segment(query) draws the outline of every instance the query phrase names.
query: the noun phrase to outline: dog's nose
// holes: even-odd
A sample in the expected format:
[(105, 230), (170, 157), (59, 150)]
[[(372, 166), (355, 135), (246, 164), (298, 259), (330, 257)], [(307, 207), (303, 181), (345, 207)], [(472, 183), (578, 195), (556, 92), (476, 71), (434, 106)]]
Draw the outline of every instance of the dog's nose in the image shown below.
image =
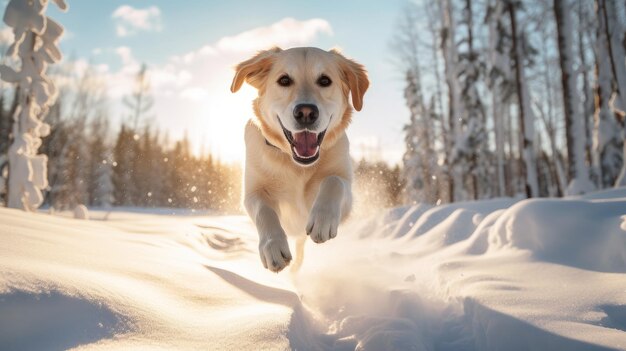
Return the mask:
[(305, 126), (313, 124), (317, 120), (319, 116), (319, 111), (316, 105), (310, 104), (299, 104), (295, 106), (293, 111), (293, 115), (296, 121)]

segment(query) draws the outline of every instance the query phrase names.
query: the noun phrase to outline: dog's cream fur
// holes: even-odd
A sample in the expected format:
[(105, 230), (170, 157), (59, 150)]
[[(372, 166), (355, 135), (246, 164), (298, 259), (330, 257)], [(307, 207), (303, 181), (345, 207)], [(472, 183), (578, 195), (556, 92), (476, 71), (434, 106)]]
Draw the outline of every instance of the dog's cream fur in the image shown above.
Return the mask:
[[(232, 93), (238, 91), (245, 80), (258, 90), (258, 96), (253, 103), (255, 117), (248, 122), (245, 129), (246, 157), (244, 184), (244, 205), (249, 215), (256, 225), (260, 238), (259, 251), (263, 265), (276, 273), (286, 267), (292, 259), (286, 235), (296, 236), (296, 260), (293, 266), (297, 269), (302, 261), (305, 232), (318, 244), (336, 237), (338, 224), (350, 213), (352, 200), (351, 189), (352, 173), (348, 139), (344, 131), (350, 122), (352, 110), (348, 98), (351, 94), (354, 109), (361, 110), (363, 96), (369, 85), (368, 77), (362, 65), (346, 58), (335, 50), (327, 51), (315, 48), (295, 48), (284, 50), (274, 48), (260, 53), (250, 59), (238, 64), (231, 88)], [(293, 116), (294, 107), (302, 102), (318, 106), (319, 116), (316, 123), (306, 129), (316, 133), (327, 132), (320, 146), (319, 159), (310, 165), (302, 165), (292, 157), (292, 147), (283, 132), (283, 127), (292, 133), (301, 130)], [(294, 82), (289, 86), (281, 86), (276, 82), (286, 74)], [(327, 76), (332, 82), (330, 86), (321, 86), (318, 80), (322, 75)]]

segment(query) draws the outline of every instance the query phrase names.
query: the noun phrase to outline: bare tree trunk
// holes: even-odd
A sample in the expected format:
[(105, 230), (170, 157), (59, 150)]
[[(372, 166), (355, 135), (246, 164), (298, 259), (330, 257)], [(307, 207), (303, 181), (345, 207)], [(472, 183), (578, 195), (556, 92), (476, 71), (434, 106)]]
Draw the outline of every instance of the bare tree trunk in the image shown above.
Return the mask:
[(441, 11), (442, 19), (442, 50), (444, 58), (446, 81), (448, 87), (449, 119), (449, 130), (453, 137), (448, 137), (447, 154), (449, 159), (448, 164), (448, 170), (450, 177), (450, 203), (461, 199), (461, 192), (463, 185), (462, 176), (454, 159), (454, 140), (456, 136), (460, 135), (460, 126), (458, 120), (458, 116), (462, 115), (460, 103), (460, 93), (457, 84), (457, 61), (456, 44), (454, 39), (455, 35), (454, 19), (453, 18), (451, 0), (445, 0)]
[(550, 151), (552, 155), (552, 161), (549, 163), (551, 167), (556, 186), (556, 196), (562, 197), (567, 186), (567, 181), (564, 174), (563, 167), (557, 146), (556, 137), (556, 129), (554, 126), (554, 106), (552, 77), (548, 55), (547, 39), (545, 32), (542, 32), (542, 46), (541, 55), (543, 67), (543, 80), (545, 87), (547, 113), (540, 108), (541, 114), (540, 116), (549, 141)]
[(508, 147), (508, 156), (507, 169), (508, 175), (506, 178), (508, 182), (507, 186), (508, 196), (515, 196), (518, 190), (517, 185), (517, 177), (518, 175), (516, 171), (517, 167), (516, 161), (515, 146), (514, 142), (515, 140), (514, 135), (513, 118), (510, 107), (506, 110), (505, 118), (506, 122)]
[(611, 111), (610, 101), (613, 89), (614, 78), (608, 48), (608, 41), (606, 23), (606, 19), (603, 12), (603, 5), (600, 0), (596, 0), (596, 14), (598, 26), (596, 34), (595, 69), (595, 85), (594, 89), (595, 101), (593, 140), (593, 154), (592, 161), (593, 167), (598, 175), (598, 182), (601, 187), (613, 186), (618, 178), (623, 162), (622, 150), (623, 144), (620, 121), (617, 114)]
[(584, 98), (583, 109), (584, 126), (585, 134), (585, 155), (587, 164), (592, 164), (592, 125), (594, 104), (593, 97), (593, 93), (589, 81), (588, 67), (585, 53), (584, 36), (584, 25), (585, 27), (584, 15), (582, 5), (582, 0), (578, 0), (578, 52), (581, 65), (581, 71), (583, 83), (583, 94)]
[(492, 96), (492, 106), (494, 121), (496, 156), (496, 160), (497, 182), (498, 196), (505, 196), (505, 187), (504, 164), (504, 156), (503, 123), (502, 119), (503, 117), (502, 106), (495, 92)]
[[(472, 4), (471, 0), (466, 0), (466, 8), (464, 12), (466, 17), (467, 31), (467, 35), (468, 51), (469, 61), (472, 62), (475, 60), (475, 56), (473, 48), (473, 30)], [(479, 193), (477, 174), (478, 162), (477, 151), (473, 151), (470, 161), (470, 178), (472, 187), (473, 199), (478, 201), (479, 197)], [(483, 124), (484, 126), (484, 121), (481, 121)]]
[(522, 157), (524, 161), (525, 175), (525, 190), (527, 198), (538, 196), (538, 185), (535, 152), (533, 146), (534, 136), (534, 121), (533, 114), (531, 110), (529, 94), (526, 84), (523, 69), (523, 56), (517, 24), (515, 9), (515, 4), (509, 1), (508, 8), (511, 22), (512, 34), (513, 51), (515, 59), (515, 69), (517, 93), (518, 97), (520, 130), (522, 142)]
[(432, 57), (434, 65), (435, 85), (435, 100), (434, 112), (440, 116), (439, 122), (440, 141), (443, 146), (444, 155), (444, 163), (443, 167), (438, 167), (437, 181), (438, 185), (440, 199), (444, 198), (451, 203), (452, 200), (452, 194), (449, 187), (452, 181), (450, 177), (447, 151), (445, 146), (449, 145), (450, 131), (446, 124), (446, 120), (443, 105), (443, 98), (440, 73), (439, 69), (440, 65), (440, 60), (438, 48), (438, 43), (439, 39), (436, 21), (441, 17), (437, 13), (433, 3), (427, 1), (426, 8), (428, 23), (428, 28), (431, 35), (432, 43)]
[(622, 168), (614, 186), (626, 186), (626, 125), (623, 115), (626, 110), (626, 67), (624, 63), (625, 57), (625, 51), (622, 40), (623, 32), (618, 20), (615, 5), (612, 1), (598, 0), (597, 7), (603, 18), (605, 26), (607, 42), (606, 42), (612, 71), (617, 87), (617, 96), (613, 104), (613, 108), (622, 115), (623, 137), (623, 157)]
[(506, 35), (501, 25), (503, 18), (506, 18), (506, 12), (505, 3), (500, 0), (489, 0), (488, 5), (488, 17), (487, 15), (489, 37), (488, 68), (487, 80), (492, 100), (492, 118), (494, 130), (497, 184), (496, 188), (498, 196), (506, 196), (506, 183), (504, 157), (505, 140), (504, 131), (504, 113), (508, 106), (508, 97), (503, 92), (502, 87), (509, 83), (511, 78), (510, 61), (510, 56), (502, 48), (502, 37)]
[(554, 0), (554, 10), (557, 26), (559, 55), (562, 77), (562, 86), (568, 155), (568, 173), (570, 180), (567, 192), (570, 195), (580, 194), (593, 190), (594, 186), (589, 179), (589, 170), (585, 163), (584, 146), (584, 138), (585, 138), (583, 118), (579, 106), (576, 102), (580, 100), (576, 93), (576, 83), (573, 70), (572, 39), (572, 24), (569, 11), (569, 7), (565, 0)]

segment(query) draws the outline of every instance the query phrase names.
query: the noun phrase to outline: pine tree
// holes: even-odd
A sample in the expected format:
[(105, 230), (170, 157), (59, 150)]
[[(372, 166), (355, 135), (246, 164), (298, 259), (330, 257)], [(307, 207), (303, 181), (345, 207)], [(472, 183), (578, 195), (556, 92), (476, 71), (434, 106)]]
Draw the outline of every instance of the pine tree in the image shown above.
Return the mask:
[(115, 190), (114, 193), (115, 205), (120, 206), (130, 206), (134, 205), (133, 195), (137, 192), (134, 181), (134, 161), (136, 157), (135, 153), (138, 136), (130, 129), (124, 125), (121, 126), (113, 152), (114, 161), (113, 166), (113, 182)]
[(191, 165), (190, 160), (190, 155), (188, 141), (186, 137), (181, 141), (176, 142), (174, 148), (170, 153), (170, 166), (172, 170), (168, 181), (171, 185), (172, 200), (171, 204), (175, 207), (186, 207), (189, 203), (188, 189), (191, 187), (190, 182), (190, 178), (191, 174), (190, 169)]
[(149, 165), (151, 174), (149, 178), (149, 189), (150, 195), (148, 204), (151, 206), (162, 206), (166, 205), (165, 190), (166, 174), (164, 171), (167, 165), (164, 161), (165, 157), (166, 157), (164, 151), (159, 142), (159, 132), (156, 131), (149, 142), (151, 146), (150, 158), (150, 163)]
[(89, 204), (95, 206), (107, 208), (112, 206), (114, 200), (113, 191), (114, 193), (113, 178), (113, 170), (112, 166), (113, 160), (111, 151), (107, 142), (108, 134), (108, 121), (106, 115), (102, 114), (94, 119), (91, 124), (91, 132), (92, 138), (89, 144), (89, 148), (91, 157), (90, 159), (89, 194)]
[(135, 185), (135, 192), (133, 195), (133, 203), (138, 206), (146, 206), (151, 200), (152, 192), (150, 188), (151, 166), (151, 158), (152, 150), (150, 129), (147, 126), (142, 133), (134, 144), (134, 153), (135, 157), (133, 160), (133, 182)]

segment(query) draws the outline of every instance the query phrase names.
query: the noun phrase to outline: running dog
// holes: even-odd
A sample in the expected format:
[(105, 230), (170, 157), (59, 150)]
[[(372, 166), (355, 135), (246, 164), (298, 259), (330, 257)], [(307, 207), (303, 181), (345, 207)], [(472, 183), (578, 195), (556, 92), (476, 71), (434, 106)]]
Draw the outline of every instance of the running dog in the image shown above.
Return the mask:
[(364, 95), (370, 84), (364, 67), (335, 50), (326, 51), (310, 47), (285, 49), (275, 48), (260, 52), (252, 58), (238, 64), (231, 88), (233, 93), (238, 91), (245, 81), (258, 90), (258, 96), (253, 102), (254, 117), (247, 124), (245, 130), (246, 156), (244, 182), (244, 206), (257, 228), (260, 239), (259, 252), (264, 267), (277, 273), (291, 263), (292, 258), (286, 234), (296, 237), (296, 259), (291, 269), (297, 270), (302, 263), (306, 232), (316, 244), (336, 237), (339, 223), (348, 216), (352, 203), (351, 184), (353, 175), (348, 140), (345, 131), (351, 120), (352, 108), (361, 111)]

